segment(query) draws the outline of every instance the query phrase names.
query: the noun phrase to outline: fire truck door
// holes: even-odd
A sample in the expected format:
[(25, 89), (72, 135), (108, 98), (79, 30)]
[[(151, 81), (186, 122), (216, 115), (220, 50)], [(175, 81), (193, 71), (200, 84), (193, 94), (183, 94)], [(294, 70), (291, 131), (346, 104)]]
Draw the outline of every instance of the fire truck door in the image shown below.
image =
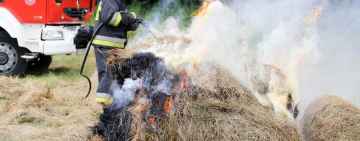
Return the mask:
[(46, 18), (46, 1), (48, 0), (4, 0), (3, 5), (10, 10), (21, 23), (44, 23)]
[(85, 16), (90, 13), (93, 7), (94, 3), (95, 0), (48, 0), (47, 15), (47, 23), (50, 24), (55, 24), (74, 23), (78, 23), (78, 22), (83, 20), (84, 16)]

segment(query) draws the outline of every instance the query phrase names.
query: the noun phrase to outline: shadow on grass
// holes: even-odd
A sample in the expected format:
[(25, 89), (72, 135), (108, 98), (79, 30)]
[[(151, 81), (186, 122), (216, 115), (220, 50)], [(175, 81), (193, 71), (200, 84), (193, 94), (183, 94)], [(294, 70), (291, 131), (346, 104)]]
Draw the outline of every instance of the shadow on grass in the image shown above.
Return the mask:
[(41, 69), (29, 69), (27, 72), (28, 75), (40, 76), (49, 74), (60, 75), (64, 75), (71, 74), (77, 71), (76, 69), (73, 69), (65, 67), (55, 67), (57, 68)]

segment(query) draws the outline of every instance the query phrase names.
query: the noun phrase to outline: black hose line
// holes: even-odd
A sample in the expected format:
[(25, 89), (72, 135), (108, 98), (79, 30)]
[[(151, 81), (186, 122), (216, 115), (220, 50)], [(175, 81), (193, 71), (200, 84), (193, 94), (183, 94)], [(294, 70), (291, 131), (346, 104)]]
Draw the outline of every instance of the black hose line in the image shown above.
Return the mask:
[(91, 49), (91, 46), (93, 41), (95, 37), (103, 26), (104, 26), (104, 24), (102, 21), (99, 26), (94, 31), (90, 40), (87, 45), (84, 57), (82, 63), (80, 71), (80, 75), (85, 78), (88, 82), (89, 88), (87, 93), (85, 97), (86, 98), (88, 98), (91, 92), (92, 87), (92, 83), (89, 77), (84, 74), (83, 74), (85, 66), (87, 59), (88, 56)]

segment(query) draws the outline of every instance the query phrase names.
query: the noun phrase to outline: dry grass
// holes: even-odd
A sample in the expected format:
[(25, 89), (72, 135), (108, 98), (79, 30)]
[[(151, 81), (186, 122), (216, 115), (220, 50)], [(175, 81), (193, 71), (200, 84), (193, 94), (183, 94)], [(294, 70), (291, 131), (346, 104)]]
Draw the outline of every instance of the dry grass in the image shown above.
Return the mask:
[[(132, 119), (137, 122), (131, 125), (133, 129), (130, 134), (137, 135), (137, 140), (177, 140), (181, 141), (210, 140), (226, 140), (277, 141), (299, 141), (300, 137), (294, 124), (287, 119), (274, 113), (272, 109), (261, 105), (252, 94), (226, 71), (210, 65), (206, 67), (200, 66), (188, 74), (192, 83), (187, 92), (176, 96), (174, 100), (176, 110), (170, 113), (167, 118), (162, 119), (159, 124), (160, 128), (157, 132), (147, 131), (141, 112), (137, 108), (137, 103), (132, 107), (128, 107)], [(83, 140), (102, 141), (102, 137), (96, 136), (88, 137), (92, 134), (89, 128), (95, 125), (102, 110), (94, 101), (93, 95), (84, 101), (83, 97), (88, 84), (82, 79), (61, 79), (61, 75), (52, 75), (41, 78), (18, 78), (0, 77), (0, 141), (49, 141), (64, 141), (79, 141)], [(305, 136), (309, 137), (308, 141), (329, 140), (360, 140), (360, 115), (360, 110), (339, 99), (331, 97), (314, 104), (315, 109), (306, 110), (305, 119)], [(95, 74), (92, 80), (97, 80)]]
[(271, 109), (265, 107), (258, 103), (256, 99), (252, 96), (248, 90), (243, 87), (227, 72), (214, 68), (216, 70), (215, 75), (206, 77), (214, 82), (212, 88), (196, 85), (190, 90), (192, 91), (190, 95), (181, 95), (176, 98), (175, 106), (177, 111), (171, 115), (168, 120), (163, 121), (162, 128), (164, 133), (158, 134), (152, 134), (149, 139), (170, 140), (211, 140), (215, 141), (220, 140), (224, 140), (228, 141), (233, 140), (270, 141), (296, 141), (300, 140), (296, 129), (293, 123), (291, 123), (285, 118), (278, 117)]
[(83, 99), (84, 88), (86, 88), (86, 83), (80, 82), (73, 82), (71, 83), (59, 80), (57, 86), (51, 89), (43, 83), (37, 83), (35, 84), (31, 81), (15, 78), (0, 77), (0, 82), (6, 82), (6, 84), (2, 83), (0, 86), (0, 97), (4, 97), (5, 99), (1, 101), (0, 114), (0, 140), (7, 140), (16, 141), (25, 140), (29, 141), (34, 140), (86, 140), (88, 135), (90, 134), (88, 128), (94, 123), (101, 110), (95, 104), (91, 98), (84, 100)]
[[(94, 97), (90, 97), (85, 100), (83, 98), (88, 87), (86, 81), (82, 79), (78, 76), (78, 69), (81, 58), (80, 56), (68, 56), (63, 58), (63, 56), (58, 56), (54, 59), (54, 63), (51, 67), (49, 72), (42, 74), (31, 74), (24, 78), (8, 77), (0, 77), (0, 140), (3, 141), (64, 141), (77, 141), (86, 140), (90, 132), (89, 127), (93, 125), (97, 120), (98, 114), (100, 116), (101, 108), (96, 105), (94, 101)], [(93, 81), (97, 77), (93, 76)], [(89, 61), (93, 62), (92, 57)]]
[(349, 103), (338, 97), (334, 96), (324, 96), (313, 102), (306, 110), (304, 117), (302, 121), (302, 131), (306, 141), (321, 141), (325, 140), (330, 141), (356, 141), (360, 140), (360, 110)]

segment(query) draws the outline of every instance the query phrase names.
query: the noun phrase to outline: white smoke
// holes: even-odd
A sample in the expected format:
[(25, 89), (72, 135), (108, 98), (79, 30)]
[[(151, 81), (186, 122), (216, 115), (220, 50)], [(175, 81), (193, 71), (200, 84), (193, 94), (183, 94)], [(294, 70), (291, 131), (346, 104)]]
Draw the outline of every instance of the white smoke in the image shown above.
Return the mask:
[[(170, 34), (190, 38), (192, 42), (188, 46), (175, 44), (159, 49), (157, 45), (147, 50), (165, 58), (166, 62), (181, 62), (186, 59), (211, 62), (222, 65), (247, 87), (251, 86), (250, 77), (260, 72), (262, 64), (267, 64), (275, 66), (285, 73), (295, 93), (295, 99), (301, 102), (300, 108), (305, 109), (307, 104), (320, 95), (328, 94), (340, 96), (355, 104), (360, 105), (360, 67), (360, 21), (360, 1), (350, 0), (306, 0), (302, 1), (296, 0), (234, 0), (226, 5), (216, 0), (210, 6), (206, 15), (202, 17), (194, 17), (191, 25), (186, 32), (180, 32), (172, 20), (163, 26), (159, 31), (165, 35)], [(169, 49), (172, 45), (176, 48)], [(179, 46), (183, 49), (178, 50)]]
[(112, 84), (111, 91), (112, 89), (113, 95), (113, 100), (114, 98), (113, 104), (113, 108), (118, 109), (119, 109), (126, 106), (131, 102), (133, 101), (137, 90), (139, 90), (142, 86), (142, 79), (137, 79), (135, 80), (128, 78), (126, 79), (125, 79), (124, 83), (121, 87), (115, 80)]
[(324, 14), (320, 20), (318, 26), (317, 25), (318, 44), (317, 48), (319, 56), (318, 60), (311, 63), (305, 62), (299, 69), (299, 92), (302, 96), (302, 101), (306, 104), (318, 96), (322, 94), (336, 95), (342, 97), (360, 107), (360, 86), (359, 88), (360, 80), (360, 40), (358, 39), (360, 36), (360, 19), (358, 18), (360, 15), (360, 1), (348, 1), (335, 1), (333, 4), (329, 3), (324, 11)]
[[(130, 72), (127, 78), (119, 77), (115, 77), (118, 79), (124, 79), (123, 83), (124, 84), (120, 85), (119, 80), (113, 80), (111, 88), (114, 101), (111, 107), (114, 110), (122, 108), (127, 106), (133, 102), (135, 98), (137, 99), (142, 98), (150, 100), (150, 101), (159, 96), (172, 95), (173, 83), (177, 81), (176, 76), (170, 72), (162, 60), (148, 53), (142, 53), (135, 55), (128, 61), (124, 61), (122, 65), (112, 67), (120, 67), (112, 70), (123, 70), (115, 73)], [(127, 75), (128, 74), (122, 74)]]
[[(358, 17), (360, 16), (360, 2), (350, 1), (322, 1), (308, 0), (304, 1), (286, 0), (267, 1), (261, 0), (254, 0), (250, 1), (240, 0), (236, 0), (230, 6), (226, 6), (218, 1), (212, 4), (206, 16), (200, 18), (206, 18), (198, 21), (195, 19), (190, 31), (193, 42), (191, 48), (204, 48), (208, 53), (203, 58), (213, 61), (224, 66), (232, 72), (240, 80), (249, 87), (249, 76), (253, 73), (259, 72), (258, 65), (265, 64), (271, 64), (281, 69), (288, 76), (291, 83), (302, 104), (302, 108), (305, 108), (307, 104), (318, 96), (325, 94), (330, 94), (340, 96), (356, 104), (360, 104), (360, 87), (358, 87), (360, 80), (360, 46), (360, 40), (356, 39), (360, 36), (360, 21)], [(316, 8), (320, 9), (320, 15), (318, 18), (314, 12)]]

